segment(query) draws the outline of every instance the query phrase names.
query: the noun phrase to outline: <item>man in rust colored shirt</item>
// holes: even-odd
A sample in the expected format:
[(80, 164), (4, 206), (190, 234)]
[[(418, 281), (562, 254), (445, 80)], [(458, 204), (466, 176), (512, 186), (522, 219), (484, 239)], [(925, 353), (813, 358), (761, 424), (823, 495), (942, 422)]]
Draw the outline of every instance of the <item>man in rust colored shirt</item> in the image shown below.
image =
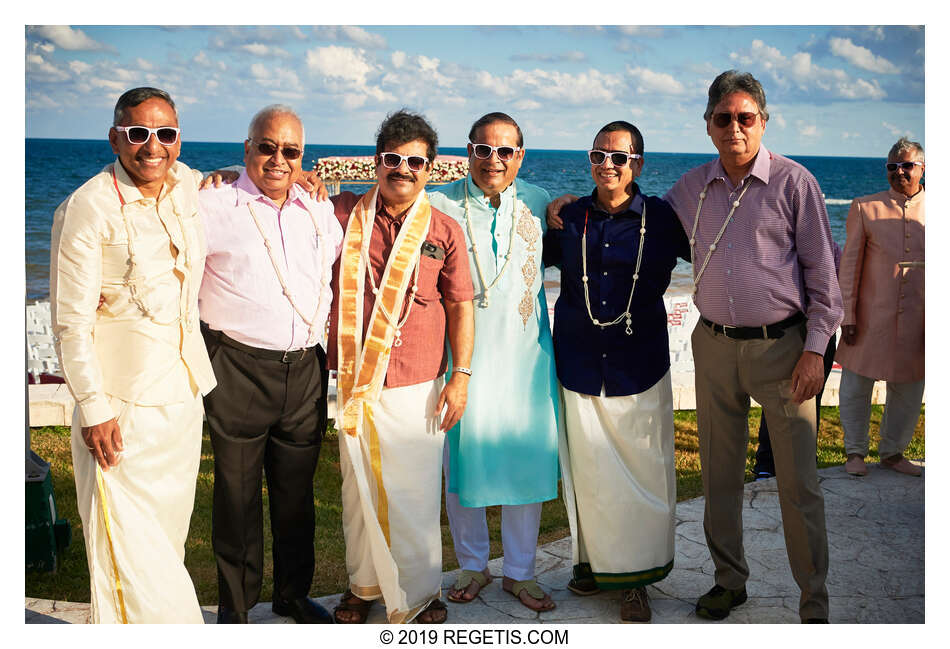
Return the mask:
[[(430, 206), (424, 190), (436, 153), (437, 135), (423, 117), (403, 110), (387, 116), (377, 134), (375, 161), (377, 184), (363, 197), (347, 192), (332, 198), (336, 214), (347, 233), (334, 276), (328, 356), (329, 366), (338, 370), (338, 425), (340, 430), (343, 518), (349, 586), (334, 614), (338, 623), (364, 623), (374, 599), (383, 598), (389, 622), (442, 623), (447, 617), (445, 606), (438, 598), (441, 586), (440, 478), (444, 433), (458, 421), (465, 408), (474, 335), (473, 292), (463, 231), (454, 220)], [(443, 386), (447, 363), (446, 337), (450, 346), (454, 366), (451, 379)]]

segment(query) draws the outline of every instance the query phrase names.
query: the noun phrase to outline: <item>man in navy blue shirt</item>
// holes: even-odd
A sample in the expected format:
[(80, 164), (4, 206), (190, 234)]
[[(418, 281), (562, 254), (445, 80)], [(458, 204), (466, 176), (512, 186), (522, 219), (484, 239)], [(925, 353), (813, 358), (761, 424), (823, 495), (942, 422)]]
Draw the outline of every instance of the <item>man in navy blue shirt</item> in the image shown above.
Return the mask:
[(673, 411), (666, 310), (662, 299), (678, 257), (690, 259), (689, 242), (672, 208), (660, 198), (644, 196), (635, 181), (643, 169), (643, 138), (636, 126), (617, 120), (600, 129), (588, 157), (596, 190), (560, 211), (564, 229), (550, 229), (543, 240), (544, 263), (561, 267), (561, 294), (555, 306), (554, 342), (557, 373), (564, 392), (566, 434), (560, 446), (564, 495), (573, 533), (574, 576), (567, 588), (580, 595), (592, 594), (601, 589), (622, 589), (621, 619), (625, 621), (647, 621), (652, 618), (645, 586), (663, 579), (673, 567), (675, 494)]

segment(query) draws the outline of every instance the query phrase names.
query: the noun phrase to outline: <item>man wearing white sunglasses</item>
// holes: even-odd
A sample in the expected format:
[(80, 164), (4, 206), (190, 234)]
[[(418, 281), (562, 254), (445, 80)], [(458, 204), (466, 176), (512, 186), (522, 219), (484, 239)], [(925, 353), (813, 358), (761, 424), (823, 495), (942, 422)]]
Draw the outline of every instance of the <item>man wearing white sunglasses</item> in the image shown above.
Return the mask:
[(537, 584), (534, 571), (542, 502), (557, 497), (558, 396), (541, 258), (542, 217), (550, 197), (546, 190), (516, 178), (525, 154), (521, 129), (510, 116), (496, 111), (479, 118), (469, 132), (469, 176), (430, 193), (432, 203), (457, 221), (465, 231), (469, 266), (474, 285), (478, 342), (473, 356), (468, 408), (461, 421), (447, 433), (444, 462), (447, 514), (461, 573), (447, 595), (452, 602), (469, 603), (492, 578), (488, 570), (489, 538), (484, 507), (502, 505), (501, 535), (504, 553), (503, 587), (534, 612), (554, 609), (555, 602)]
[(72, 427), (72, 450), (79, 513), (82, 519), (91, 585), (91, 620), (95, 623), (202, 623), (202, 616), (192, 582), (183, 561), (200, 457), (203, 398), (216, 384), (198, 326), (197, 297), (205, 260), (205, 242), (198, 214), (197, 186), (202, 176), (176, 160), (181, 148), (175, 103), (165, 91), (144, 87), (127, 91), (117, 100), (109, 141), (118, 158), (69, 196), (56, 210), (51, 239), (50, 284), (53, 330), (66, 382), (76, 401)]
[[(361, 197), (347, 191), (332, 198), (339, 221), (346, 229), (338, 273), (334, 272), (334, 300), (330, 318), (330, 366), (337, 368), (338, 404), (337, 425), (340, 431), (343, 519), (349, 587), (334, 612), (338, 623), (364, 623), (374, 600), (383, 598), (389, 622), (442, 623), (448, 612), (439, 597), (441, 586), (440, 476), (445, 431), (453, 427), (465, 411), (474, 337), (473, 294), (463, 231), (453, 219), (431, 206), (425, 188), (439, 142), (435, 131), (422, 116), (401, 110), (387, 116), (377, 134), (375, 159), (377, 184)], [(442, 385), (447, 366), (446, 337), (454, 364), (451, 378)]]

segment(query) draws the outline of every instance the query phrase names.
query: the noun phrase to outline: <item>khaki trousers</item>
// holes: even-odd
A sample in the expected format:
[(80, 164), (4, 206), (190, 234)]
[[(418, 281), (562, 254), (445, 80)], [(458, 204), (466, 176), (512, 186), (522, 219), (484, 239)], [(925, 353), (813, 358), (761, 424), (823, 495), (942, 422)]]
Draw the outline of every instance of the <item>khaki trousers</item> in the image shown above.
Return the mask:
[[(883, 459), (902, 454), (911, 441), (919, 417), (924, 388), (924, 379), (916, 382), (899, 383), (887, 381), (886, 386), (886, 400), (880, 428), (879, 458)], [(840, 418), (844, 433), (845, 453), (867, 456), (869, 452), (869, 430), (872, 394), (875, 380), (843, 368), (839, 390)]]
[(787, 328), (782, 338), (767, 340), (734, 340), (715, 333), (700, 320), (693, 332), (692, 341), (696, 375), (697, 420), (705, 500), (704, 529), (708, 546), (716, 568), (714, 581), (725, 588), (740, 589), (750, 575), (743, 548), (742, 511), (748, 445), (748, 413), (751, 396), (762, 405), (771, 437), (786, 546), (792, 574), (801, 591), (800, 612), (802, 618), (828, 618), (828, 595), (825, 585), (828, 563), (828, 552), (823, 497), (818, 483), (815, 458), (816, 440), (816, 412), (813, 398), (798, 405), (791, 400), (791, 374), (802, 353), (806, 329), (804, 324)]

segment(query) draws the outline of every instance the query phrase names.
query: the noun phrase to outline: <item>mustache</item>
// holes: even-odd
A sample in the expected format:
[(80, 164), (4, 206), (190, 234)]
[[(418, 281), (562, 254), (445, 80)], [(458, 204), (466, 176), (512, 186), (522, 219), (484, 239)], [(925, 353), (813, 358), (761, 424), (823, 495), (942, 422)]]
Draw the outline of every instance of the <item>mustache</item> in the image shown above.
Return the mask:
[(412, 182), (414, 182), (416, 178), (415, 175), (409, 174), (403, 174), (396, 171), (389, 173), (387, 177), (390, 180), (406, 180)]

